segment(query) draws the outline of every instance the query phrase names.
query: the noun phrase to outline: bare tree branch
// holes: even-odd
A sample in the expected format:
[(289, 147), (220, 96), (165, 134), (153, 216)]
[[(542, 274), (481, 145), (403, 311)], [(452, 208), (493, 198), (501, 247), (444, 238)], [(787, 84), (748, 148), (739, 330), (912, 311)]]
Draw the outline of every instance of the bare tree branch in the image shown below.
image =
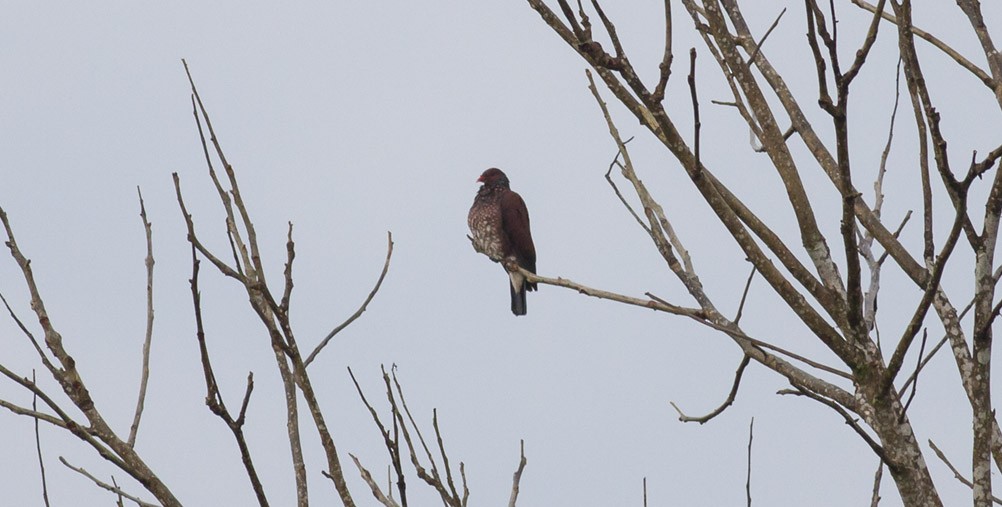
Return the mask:
[[(397, 483), (401, 501), (404, 507), (408, 506), (407, 505), (406, 482), (401, 463), (400, 454), (399, 438), (397, 434), (398, 428), (398, 422), (395, 413), (391, 414), (394, 425), (394, 436), (392, 437), (381, 421), (376, 411), (367, 400), (350, 367), (348, 367), (349, 375), (363, 403), (369, 411), (374, 422), (379, 430), (384, 441), (384, 445), (390, 455), (391, 460), (391, 464), (397, 476)], [(357, 459), (353, 456), (360, 471), (364, 471)], [(370, 487), (374, 488), (373, 494), (377, 494), (374, 483), (370, 483)], [(364, 479), (367, 472), (363, 472)], [(390, 492), (392, 498), (392, 488)]]
[(142, 500), (135, 496), (129, 494), (125, 492), (119, 487), (110, 485), (102, 481), (91, 474), (86, 470), (80, 467), (76, 467), (70, 464), (63, 456), (59, 457), (60, 462), (68, 468), (80, 474), (89, 479), (96, 485), (101, 488), (114, 493), (119, 496), (124, 497), (135, 503), (141, 507), (157, 507), (156, 505)]
[(733, 321), (736, 325), (739, 323), (743, 314), (743, 310), (744, 308), (751, 283), (757, 270), (757, 269), (753, 266), (745, 285), (741, 298), (737, 312)]
[[(188, 227), (188, 241), (224, 274), (240, 281), (247, 293), (250, 305), (267, 330), (285, 393), (287, 428), (297, 487), (297, 502), (302, 507), (308, 506), (308, 485), (299, 429), (298, 395), (301, 394), (318, 433), (327, 462), (328, 471), (344, 507), (353, 507), (354, 503), (344, 477), (337, 449), (303, 361), (290, 321), (288, 309), (275, 299), (266, 280), (254, 225), (242, 196), (233, 167), (228, 163), (186, 63), (182, 60), (191, 86), (195, 116), (209, 171), (227, 214), (227, 232), (239, 271), (234, 270), (211, 255), (197, 239), (190, 214), (185, 210), (176, 174), (175, 184), (178, 201)], [(204, 119), (211, 143), (226, 175), (229, 191), (225, 191), (216, 176), (209, 156), (205, 134), (198, 116)], [(287, 276), (291, 278), (291, 264), (294, 254), (290, 227), (287, 243), (290, 256), (287, 260)], [(283, 302), (291, 292), (291, 281), (287, 278), (283, 295)]]
[(747, 449), (747, 472), (745, 489), (746, 489), (747, 506), (752, 507), (751, 485), (752, 463), (752, 451), (753, 435), (754, 417), (752, 417), (749, 426), (749, 435)]
[[(520, 457), (519, 464), (513, 475), (511, 495), (508, 503), (508, 507), (516, 507), (516, 503), (519, 492), (520, 482), (523, 471), (527, 462), (524, 452), (524, 440), (520, 440)], [(646, 489), (645, 491), (645, 503), (646, 501)]]
[[(34, 419), (34, 429), (37, 457), (40, 470), (40, 474), (42, 489), (42, 495), (44, 503), (46, 507), (50, 506), (48, 495), (46, 475), (40, 440), (39, 420), (36, 416)], [(32, 411), (37, 413), (37, 394), (33, 393), (32, 402)], [(32, 369), (32, 383), (36, 383), (35, 372)]]
[[(348, 453), (358, 469), (363, 479), (369, 486), (375, 498), (383, 505), (387, 507), (399, 507), (399, 504), (391, 498), (386, 497), (379, 487), (369, 471), (363, 466), (354, 454)], [(327, 475), (326, 471), (322, 472)]]
[(879, 494), (882, 477), (884, 465), (884, 461), (878, 461), (878, 467), (876, 473), (875, 471), (870, 507), (878, 507), (879, 502), (881, 498)]
[(702, 425), (709, 421), (724, 411), (734, 402), (740, 383), (743, 373), (750, 361), (750, 357), (745, 354), (735, 373), (735, 377), (730, 391), (725, 401), (718, 407), (707, 415), (695, 417), (685, 415), (677, 405), (673, 402), (669, 402), (679, 415), (680, 422), (697, 422)]
[(393, 247), (392, 233), (387, 231), (387, 252), (383, 267), (375, 285), (357, 311), (346, 320), (332, 330), (314, 349), (307, 357), (304, 361), (304, 366), (308, 366), (330, 341), (335, 336), (345, 328), (361, 316), (380, 288), (383, 281), (388, 271), (392, 255)]
[(785, 6), (776, 18), (759, 41), (755, 44), (755, 48), (749, 57), (748, 61), (748, 65), (751, 66), (755, 60), (756, 57), (767, 39), (772, 32), (778, 25), (781, 19), (787, 10)]
[[(613, 167), (619, 167), (622, 172), (627, 170), (619, 160), (622, 155), (622, 151), (617, 151), (616, 155), (605, 174), (605, 178), (618, 198), (648, 235), (652, 234), (650, 227), (644, 222), (625, 198), (612, 178), (611, 174)], [(624, 146), (634, 139), (631, 137), (623, 142)]]
[[(911, 25), (910, 28), (913, 34), (926, 41), (954, 60), (958, 64), (973, 74), (987, 86), (990, 88), (994, 88), (994, 82), (990, 76), (982, 70), (940, 39), (923, 30)], [(870, 12), (880, 12), (882, 18), (894, 24), (898, 24), (898, 20), (893, 14), (877, 10), (875, 6), (863, 0), (851, 0), (853, 4)]]
[(196, 326), (196, 334), (206, 387), (206, 395), (205, 402), (211, 412), (223, 420), (233, 435), (239, 450), (242, 463), (258, 502), (261, 507), (267, 507), (269, 503), (262, 484), (255, 468), (243, 430), (248, 405), (253, 388), (253, 373), (248, 374), (247, 385), (238, 417), (234, 419), (228, 410), (218, 387), (208, 351), (202, 317), (201, 300), (201, 294), (198, 287), (198, 279), (200, 263), (197, 257), (197, 249), (193, 244), (191, 249), (192, 259), (192, 275), (190, 283)]
[[(69, 399), (85, 416), (90, 426), (85, 430), (75, 423), (66, 425), (67, 429), (93, 447), (104, 458), (113, 463), (138, 481), (166, 507), (180, 506), (179, 502), (170, 490), (126, 441), (122, 440), (109, 426), (97, 408), (76, 366), (76, 361), (64, 347), (62, 335), (55, 328), (38, 289), (30, 262), (22, 253), (16, 241), (7, 214), (0, 207), (0, 218), (8, 239), (6, 243), (12, 257), (18, 265), (28, 288), (32, 308), (44, 333), (46, 346), (62, 367), (49, 369), (51, 373)], [(32, 383), (19, 381), (8, 369), (0, 367), (3, 374), (35, 392), (68, 423), (72, 420)]]
[(134, 447), (144, 406), (149, 378), (149, 366), (150, 350), (153, 332), (154, 313), (153, 296), (153, 272), (154, 262), (152, 240), (152, 227), (147, 217), (141, 191), (137, 186), (140, 204), (140, 214), (144, 227), (146, 238), (147, 254), (145, 260), (147, 279), (147, 320), (146, 333), (143, 347), (140, 386), (135, 412), (128, 439), (128, 444)]
[(846, 424), (852, 428), (870, 447), (877, 456), (886, 464), (889, 460), (882, 446), (871, 437), (845, 409), (837, 403), (798, 386), (794, 385), (794, 390), (781, 390), (777, 394), (788, 395), (796, 395), (805, 396), (821, 403), (832, 409), (842, 416)]
[(664, 55), (661, 64), (659, 65), (660, 75), (659, 80), (650, 99), (655, 102), (662, 102), (664, 98), (665, 89), (671, 73), (671, 67), (673, 59), (672, 46), (672, 17), (671, 4), (670, 0), (664, 0), (665, 22), (665, 36)]
[[(974, 484), (963, 476), (959, 470), (951, 463), (945, 455), (936, 445), (931, 439), (928, 442), (930, 446), (939, 459), (947, 466), (954, 475), (957, 480), (969, 488), (974, 488)], [(1002, 500), (992, 495), (991, 499), (993, 503), (1002, 505)]]

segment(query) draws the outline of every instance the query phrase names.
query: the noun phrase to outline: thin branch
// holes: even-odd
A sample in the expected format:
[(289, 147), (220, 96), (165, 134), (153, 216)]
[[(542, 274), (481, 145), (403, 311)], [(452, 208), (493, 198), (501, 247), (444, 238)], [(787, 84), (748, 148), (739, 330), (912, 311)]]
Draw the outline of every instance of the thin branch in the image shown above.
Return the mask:
[[(910, 27), (913, 34), (926, 41), (947, 55), (964, 68), (973, 74), (988, 87), (994, 89), (994, 80), (983, 70), (978, 67), (940, 39), (927, 32), (912, 25)], [(853, 4), (872, 13), (877, 12), (876, 6), (863, 0), (851, 0)], [(893, 14), (886, 12), (881, 12), (881, 17), (886, 20), (894, 24), (898, 24), (898, 20)]]
[[(760, 348), (775, 351), (813, 367), (849, 380), (854, 379), (851, 375), (845, 372), (809, 359), (803, 356), (766, 342), (754, 338), (742, 332), (720, 325), (708, 320), (703, 320), (693, 317), (699, 323), (716, 330), (722, 332), (735, 339), (744, 340), (753, 345)], [(650, 293), (645, 294), (655, 301), (663, 304), (667, 303)]]
[(746, 490), (747, 506), (752, 507), (751, 485), (752, 463), (752, 454), (753, 432), (754, 418), (752, 416), (749, 427), (749, 434), (747, 450), (747, 465)]
[(44, 366), (54, 375), (56, 374), (56, 368), (52, 363), (44, 350), (34, 336), (15, 313), (4, 296), (2, 292), (0, 292), (0, 301), (2, 301), (10, 316), (33, 345), (41, 360)]
[[(876, 329), (877, 300), (880, 284), (880, 273), (883, 261), (888, 254), (886, 249), (878, 262), (872, 252), (872, 246), (875, 236), (867, 229), (858, 246), (860, 252), (866, 261), (870, 272), (870, 284), (864, 296), (864, 320), (868, 329)], [(896, 73), (895, 98), (889, 123), (887, 140), (881, 155), (877, 176), (874, 182), (874, 201), (873, 214), (879, 218), (883, 207), (884, 200), (883, 183), (886, 172), (886, 165), (892, 145), (897, 112), (900, 100), (901, 59), (899, 57)], [(910, 212), (905, 216), (905, 221), (910, 217)], [(904, 226), (904, 220), (898, 230)], [(877, 336), (879, 348), (879, 331)]]
[[(392, 467), (396, 472), (401, 501), (405, 507), (407, 506), (406, 485), (399, 453), (399, 439), (395, 438), (398, 429), (396, 416), (392, 414), (394, 425), (394, 437), (391, 437), (390, 432), (385, 428), (376, 411), (368, 401), (350, 367), (347, 367), (349, 375), (363, 403), (369, 411), (372, 418), (384, 440), (384, 445), (390, 455)], [(366, 479), (367, 472), (361, 467), (356, 458), (356, 464), (359, 468), (364, 478), (368, 483), (371, 479)], [(369, 484), (375, 495), (378, 488), (374, 482)], [(392, 497), (392, 488), (390, 491)]]
[(678, 406), (673, 402), (669, 402), (679, 415), (680, 422), (697, 422), (701, 425), (709, 421), (721, 413), (733, 403), (739, 388), (741, 379), (744, 371), (750, 361), (750, 357), (746, 354), (743, 358), (736, 371), (732, 387), (725, 401), (717, 408), (708, 414), (700, 417), (694, 417), (684, 414)]
[(878, 468), (876, 472), (875, 471), (870, 507), (878, 507), (879, 502), (881, 498), (879, 493), (882, 477), (884, 466), (883, 461), (878, 461)]
[(314, 349), (303, 362), (304, 367), (308, 366), (330, 341), (335, 336), (362, 315), (366, 310), (368, 305), (379, 290), (388, 271), (393, 250), (392, 232), (387, 231), (387, 252), (383, 267), (375, 285), (356, 312), (343, 322), (332, 330)]
[(439, 428), (437, 416), (437, 409), (433, 408), (433, 416), (432, 420), (433, 424), (433, 428), (435, 432), (440, 454), (443, 460), (443, 467), (446, 473), (447, 484), (449, 487), (453, 498), (458, 499), (459, 497), (454, 484), (448, 457), (444, 445), (443, 439)]
[(753, 265), (752, 269), (749, 275), (745, 285), (736, 315), (733, 321), (735, 325), (739, 324), (741, 318), (743, 314), (743, 311), (749, 291), (751, 283), (757, 270), (757, 268)]
[[(841, 86), (847, 88), (858, 73), (865, 62), (866, 58), (874, 43), (879, 29), (880, 13), (884, 11), (885, 0), (879, 0), (875, 12), (861, 48), (856, 52), (855, 59), (851, 67), (843, 76)], [(837, 22), (833, 17), (833, 22), (837, 27)]]
[[(625, 198), (611, 177), (611, 172), (614, 167), (619, 167), (621, 171), (627, 171), (624, 165), (619, 162), (619, 157), (623, 154), (622, 150), (618, 150), (605, 175), (605, 178), (612, 188), (614, 192), (619, 199), (638, 223), (648, 235), (652, 234), (650, 227), (644, 222)], [(624, 146), (635, 138), (631, 137), (623, 142)]]
[[(42, 495), (44, 503), (46, 507), (50, 506), (47, 490), (47, 483), (44, 463), (41, 446), (40, 439), (39, 419), (36, 417), (34, 420), (34, 430), (37, 456), (40, 470), (40, 474), (42, 489)], [(37, 395), (33, 393), (32, 402), (32, 411), (37, 411)], [(33, 368), (32, 373), (32, 383), (36, 383), (35, 372)]]
[[(369, 486), (375, 498), (383, 505), (387, 507), (399, 507), (399, 504), (394, 500), (385, 496), (369, 471), (362, 465), (357, 457), (353, 454), (349, 453), (349, 455), (359, 470), (362, 478)], [(323, 472), (325, 476), (329, 476), (325, 470)]]
[(252, 372), (248, 376), (247, 385), (238, 417), (234, 420), (227, 408), (218, 387), (207, 348), (201, 308), (201, 296), (198, 286), (198, 279), (200, 263), (197, 257), (197, 248), (192, 244), (192, 276), (189, 281), (191, 289), (196, 325), (196, 334), (206, 387), (206, 395), (205, 402), (211, 412), (223, 420), (233, 435), (238, 447), (244, 467), (260, 507), (267, 507), (269, 503), (253, 462), (243, 431), (247, 409), (254, 384)]
[(891, 464), (880, 444), (873, 439), (858, 423), (846, 409), (834, 401), (823, 397), (799, 386), (794, 385), (794, 390), (787, 389), (779, 391), (778, 394), (785, 395), (796, 395), (805, 396), (821, 403), (831, 408), (841, 415), (844, 419), (846, 424), (850, 426), (867, 444), (878, 457), (885, 463)]
[(140, 204), (140, 214), (145, 232), (147, 251), (145, 263), (147, 278), (146, 290), (147, 296), (147, 312), (146, 331), (142, 354), (141, 376), (139, 393), (134, 416), (127, 442), (130, 447), (134, 447), (143, 411), (149, 377), (149, 362), (154, 319), (153, 290), (153, 271), (154, 263), (152, 237), (152, 226), (148, 220), (141, 192), (137, 186)]
[(291, 295), (294, 285), (292, 273), (293, 263), (295, 256), (295, 245), (292, 237), (293, 229), (293, 225), (291, 221), (288, 223), (287, 242), (287, 259), (284, 270), (285, 286), (280, 305), (281, 311), (288, 312), (290, 303)]
[[(942, 347), (950, 337), (948, 332), (933, 348), (926, 357), (921, 360), (919, 366), (903, 384), (899, 392), (899, 397), (902, 396), (912, 382), (914, 382), (919, 373), (931, 360)], [(957, 318), (959, 323), (973, 307), (977, 297), (975, 297), (962, 309)], [(1002, 278), (1002, 266), (993, 276), (996, 285)]]
[(931, 305), (939, 287), (940, 280), (945, 270), (946, 263), (953, 251), (958, 239), (966, 215), (966, 197), (961, 195), (961, 200), (965, 205), (958, 210), (955, 221), (946, 242), (943, 246), (931, 270), (929, 279), (922, 298), (914, 313), (893, 354), (887, 365), (884, 382), (889, 385), (894, 379), (901, 367), (906, 353), (918, 332)]
[(785, 13), (787, 9), (785, 6), (760, 40), (756, 43), (755, 48), (748, 60), (748, 66), (750, 67), (767, 39), (774, 29), (777, 27), (780, 20)]
[(690, 48), (690, 71), (687, 80), (689, 87), (692, 106), (694, 137), (693, 143), (694, 147), (694, 171), (700, 171), (701, 166), (700, 157), (700, 132), (701, 126), (696, 84), (696, 74), (695, 67), (697, 54), (695, 48)]
[[(973, 485), (972, 482), (965, 478), (960, 472), (948, 459), (942, 451), (938, 448), (934, 442), (931, 439), (927, 441), (939, 459), (951, 470), (957, 480), (969, 488), (973, 489)], [(993, 495), (992, 498), (993, 503), (1002, 505), (1002, 500)]]
[[(516, 507), (516, 502), (519, 492), (521, 477), (527, 461), (524, 452), (524, 440), (520, 440), (520, 460), (517, 468), (513, 475), (513, 481), (512, 488), (508, 504), (508, 507)], [(645, 493), (645, 499), (646, 497), (646, 491)]]
[(609, 300), (673, 314), (691, 317), (701, 320), (705, 318), (703, 311), (699, 309), (683, 307), (671, 304), (662, 300), (658, 301), (651, 299), (642, 299), (593, 288), (575, 282), (564, 278), (549, 278), (540, 276), (523, 269), (521, 273), (532, 283), (540, 283), (568, 288), (589, 296)]
[(57, 414), (57, 417), (35, 410), (24, 408), (4, 400), (0, 400), (0, 406), (7, 409), (16, 414), (28, 416), (67, 429), (75, 428), (80, 429), (79, 425), (69, 417), (69, 415), (44, 392), (39, 388), (35, 382), (23, 376), (19, 376), (1, 364), (0, 365), (0, 373), (31, 392), (33, 396), (38, 398)]
[[(124, 498), (121, 493), (117, 493), (116, 496), (116, 503), (117, 507), (124, 507)], [(118, 487), (117, 481), (115, 479), (114, 475), (111, 476), (113, 486)]]
[(917, 392), (917, 385), (918, 373), (921, 369), (922, 365), (922, 361), (927, 341), (928, 334), (928, 330), (924, 328), (919, 353), (917, 357), (916, 366), (914, 376), (914, 381), (912, 385), (912, 390), (901, 412), (899, 419), (899, 421), (903, 422), (906, 414)]
[(658, 103), (663, 100), (666, 86), (671, 74), (671, 65), (673, 60), (672, 45), (672, 17), (671, 4), (670, 0), (664, 0), (665, 20), (665, 36), (664, 55), (661, 63), (659, 66), (660, 73), (659, 80), (651, 97), (652, 102)]
[[(395, 364), (391, 369), (392, 377), (392, 385), (390, 376), (383, 368), (383, 379), (387, 389), (387, 396), (390, 403), (392, 412), (400, 425), (400, 429), (408, 448), (412, 463), (419, 478), (438, 492), (443, 503), (450, 507), (464, 507), (464, 501), (453, 495), (443, 484), (434, 458), (428, 447), (420, 429), (409, 410), (399, 382), (396, 376)], [(420, 464), (411, 436), (404, 419), (405, 414), (415, 432), (431, 466), (431, 474)], [(400, 399), (400, 404), (403, 408), (403, 413), (399, 409), (394, 395), (393, 386)], [(464, 474), (464, 487), (465, 485), (465, 471)]]
[(141, 507), (157, 507), (156, 504), (146, 502), (134, 496), (127, 493), (117, 486), (110, 485), (102, 481), (91, 474), (86, 470), (80, 467), (76, 467), (70, 464), (64, 457), (60, 456), (59, 461), (68, 468), (78, 473), (91, 480), (96, 485), (101, 488), (120, 496), (124, 497), (135, 503)]

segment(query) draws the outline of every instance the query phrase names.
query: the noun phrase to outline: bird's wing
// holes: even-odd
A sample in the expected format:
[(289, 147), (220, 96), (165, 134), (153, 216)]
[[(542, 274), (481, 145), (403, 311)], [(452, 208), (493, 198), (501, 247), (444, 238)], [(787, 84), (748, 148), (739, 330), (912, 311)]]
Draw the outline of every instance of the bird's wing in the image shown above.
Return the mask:
[(516, 192), (508, 191), (501, 195), (500, 206), (502, 214), (502, 228), (505, 233), (514, 252), (519, 259), (523, 268), (535, 273), (536, 255), (530, 229), (529, 215), (524, 201)]

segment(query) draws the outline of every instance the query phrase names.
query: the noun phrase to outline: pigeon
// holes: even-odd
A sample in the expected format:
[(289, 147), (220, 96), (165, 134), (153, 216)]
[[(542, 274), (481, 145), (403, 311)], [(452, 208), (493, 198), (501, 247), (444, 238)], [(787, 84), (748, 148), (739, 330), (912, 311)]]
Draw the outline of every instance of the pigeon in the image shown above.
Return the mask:
[(507, 176), (500, 169), (490, 168), (483, 172), (477, 181), (483, 184), (478, 191), (468, 215), (468, 224), (472, 234), (470, 238), (476, 251), (482, 253), (495, 262), (502, 264), (510, 279), (511, 311), (515, 316), (526, 315), (526, 291), (533, 291), (537, 288), (536, 284), (527, 282), (525, 276), (517, 269), (520, 267), (532, 273), (536, 273), (536, 254), (531, 234), (529, 216), (525, 203), (519, 194), (511, 190)]

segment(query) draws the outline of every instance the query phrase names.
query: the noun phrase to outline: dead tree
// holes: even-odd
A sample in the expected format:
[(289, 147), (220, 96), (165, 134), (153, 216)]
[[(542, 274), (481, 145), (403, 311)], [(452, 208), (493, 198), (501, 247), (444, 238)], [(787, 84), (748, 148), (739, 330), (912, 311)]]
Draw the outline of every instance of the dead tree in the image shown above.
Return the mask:
[[(990, 398), (992, 325), (1002, 305), (994, 299), (1002, 268), (994, 263), (1002, 200), (1002, 171), (995, 169), (1002, 147), (989, 147), (985, 156), (961, 154), (963, 170), (953, 170), (938, 112), (924, 78), (915, 45), (928, 43), (957, 62), (957, 80), (973, 75), (1002, 106), (1002, 60), (985, 25), (979, 1), (957, 0), (984, 52), (989, 68), (983, 70), (937, 38), (913, 25), (910, 0), (851, 1), (870, 13), (865, 38), (852, 42), (852, 61), (842, 61), (835, 2), (804, 1), (806, 41), (814, 58), (799, 64), (817, 74), (817, 94), (796, 97), (773, 65), (765, 41), (780, 20), (761, 32), (752, 33), (737, 0), (681, 0), (685, 10), (732, 93), (732, 99), (717, 103), (734, 109), (752, 134), (752, 150), (764, 155), (781, 180), (787, 208), (797, 221), (796, 233), (785, 234), (764, 221), (742, 199), (740, 189), (728, 188), (701, 159), (699, 88), (696, 84), (696, 48), (688, 52), (687, 85), (690, 101), (666, 107), (665, 96), (674, 63), (672, 2), (664, 0), (665, 47), (656, 82), (641, 80), (612, 21), (597, 0), (572, 4), (559, 0), (554, 10), (542, 0), (527, 0), (548, 27), (591, 67), (586, 76), (618, 152), (612, 164), (629, 183), (641, 208), (638, 214), (607, 174), (614, 190), (649, 236), (667, 266), (691, 296), (694, 306), (667, 301), (648, 292), (643, 299), (591, 288), (565, 279), (526, 275), (533, 281), (574, 289), (585, 294), (687, 317), (729, 336), (744, 354), (728, 401), (705, 417), (690, 417), (679, 411), (681, 421), (705, 422), (723, 411), (732, 401), (749, 360), (786, 378), (792, 387), (781, 393), (805, 396), (829, 407), (852, 427), (887, 468), (905, 505), (942, 505), (907, 411), (921, 368), (948, 341), (972, 409), (971, 485), (976, 506), (990, 505), (992, 461), (1002, 470), (1002, 438)], [(741, 310), (733, 317), (721, 313), (718, 296), (706, 293), (697, 269), (660, 204), (641, 180), (592, 75), (593, 71), (616, 99), (667, 149), (707, 205), (759, 276), (798, 318), (802, 328), (832, 352), (841, 364), (833, 366), (770, 344), (768, 337), (748, 335), (740, 324)], [(866, 63), (878, 35), (894, 38), (918, 134), (923, 241), (921, 252), (908, 248), (898, 237), (909, 216), (886, 223), (881, 215), (883, 171), (891, 136), (876, 172), (874, 197), (868, 200), (859, 189), (861, 173), (871, 174), (878, 163), (850, 158), (850, 129), (859, 127), (847, 108), (855, 79), (869, 68)], [(920, 299), (909, 321), (881, 346), (875, 325), (880, 270), (887, 259), (911, 280)], [(822, 196), (808, 191), (803, 176), (813, 170), (828, 177), (840, 210), (839, 234), (826, 237), (813, 206)], [(948, 294), (939, 283), (958, 246), (973, 250), (974, 264), (961, 268), (972, 277), (973, 295)], [(936, 318), (946, 333), (941, 342), (926, 352), (926, 325)], [(809, 121), (805, 108), (817, 105), (832, 125), (822, 131)], [(933, 186), (948, 194), (950, 205), (934, 207)], [(950, 224), (947, 237), (934, 237), (934, 219)], [(678, 115), (692, 115), (693, 133), (680, 131)], [(987, 198), (981, 202), (968, 202), (976, 184)], [(805, 147), (810, 156), (798, 158), (791, 151), (794, 142)], [(973, 308), (973, 324), (961, 320)], [(703, 143), (703, 151), (720, 145)]]

